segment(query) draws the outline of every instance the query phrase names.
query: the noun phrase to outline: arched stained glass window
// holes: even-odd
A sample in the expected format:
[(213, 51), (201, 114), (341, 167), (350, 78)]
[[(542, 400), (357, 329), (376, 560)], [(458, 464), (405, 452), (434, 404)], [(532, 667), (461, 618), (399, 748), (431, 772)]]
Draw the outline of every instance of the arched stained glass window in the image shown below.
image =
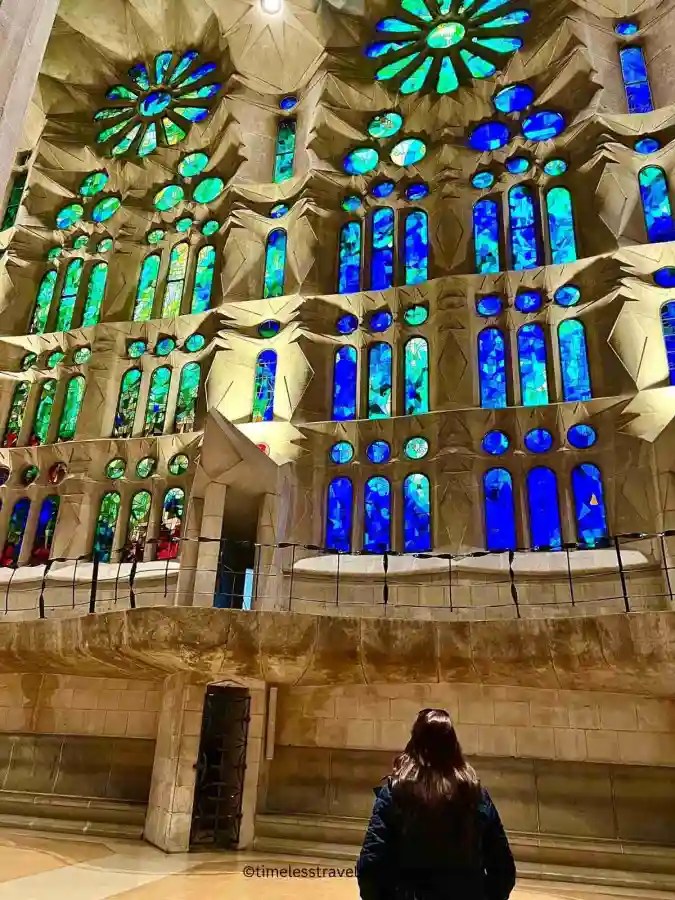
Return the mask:
[(43, 278), (40, 284), (37, 295), (36, 304), (31, 323), (30, 330), (31, 334), (43, 334), (46, 330), (48, 320), (57, 280), (57, 270), (49, 270)]
[(281, 229), (276, 229), (269, 233), (266, 245), (263, 297), (267, 299), (283, 296), (285, 289), (285, 275), (287, 248), (287, 233)]
[(393, 209), (385, 207), (374, 209), (371, 217), (372, 229), (371, 238), (372, 242), (370, 268), (370, 290), (384, 290), (393, 286), (394, 280), (394, 234), (395, 214)]
[(131, 503), (127, 529), (127, 533), (122, 555), (122, 561), (127, 562), (142, 562), (144, 554), (152, 500), (151, 495), (148, 491), (142, 490), (133, 495)]
[(518, 332), (518, 356), (522, 399), (522, 405), (527, 406), (543, 405), (549, 403), (546, 344), (544, 332), (541, 326), (536, 323), (530, 323), (522, 327)]
[(163, 318), (171, 318), (181, 315), (181, 305), (187, 271), (189, 252), (189, 242), (181, 242), (173, 247), (170, 255), (169, 268), (161, 314)]
[(57, 388), (57, 381), (54, 379), (50, 379), (42, 383), (35, 412), (32, 431), (30, 439), (30, 444), (34, 446), (44, 445), (47, 442), (52, 411)]
[(392, 414), (392, 347), (387, 343), (380, 342), (371, 344), (368, 355), (368, 418), (373, 419), (389, 418)]
[(510, 189), (508, 197), (509, 209), (509, 225), (512, 266), (514, 270), (524, 270), (534, 268), (541, 265), (537, 223), (537, 215), (532, 187), (523, 184), (519, 184)]
[(82, 326), (87, 327), (97, 324), (100, 320), (102, 305), (104, 299), (108, 273), (108, 263), (101, 262), (94, 265), (90, 273), (86, 299), (82, 319)]
[(675, 385), (675, 301), (669, 301), (662, 306), (660, 311), (669, 375), (669, 380), (671, 385)]
[(632, 45), (621, 48), (620, 53), (620, 60), (629, 113), (642, 113), (651, 112), (654, 108), (646, 63), (643, 48), (637, 45)]
[(656, 166), (647, 166), (641, 170), (638, 177), (643, 211), (649, 242), (667, 242), (675, 239), (675, 226), (671, 202), (669, 194), (669, 185), (664, 170)]
[(363, 548), (365, 552), (374, 553), (381, 553), (388, 552), (391, 548), (391, 487), (389, 481), (381, 476), (376, 476), (369, 479), (365, 484), (364, 499), (364, 531)]
[(492, 199), (486, 198), (474, 203), (473, 214), (474, 253), (475, 255), (476, 273), (481, 274), (497, 273), (501, 269), (500, 246), (500, 215), (498, 203)]
[(134, 368), (127, 371), (123, 376), (120, 391), (114, 422), (112, 437), (128, 438), (133, 435), (134, 426), (139, 398), (142, 375), (141, 370)]
[(181, 369), (174, 426), (175, 433), (186, 433), (194, 430), (201, 375), (201, 369), (199, 363), (188, 363)]
[(76, 375), (68, 381), (66, 389), (64, 403), (61, 415), (58, 432), (58, 439), (61, 441), (68, 441), (73, 439), (76, 433), (78, 418), (80, 413), (86, 386), (85, 378), (81, 375)]
[(59, 511), (60, 499), (56, 494), (45, 498), (40, 509), (30, 562), (34, 565), (43, 564), (49, 560)]
[(12, 567), (17, 565), (21, 551), (26, 526), (30, 509), (30, 499), (21, 497), (15, 504), (10, 516), (6, 538), (0, 563), (1, 567)]
[(182, 488), (174, 487), (167, 491), (164, 498), (157, 547), (157, 560), (164, 560), (175, 559), (178, 555), (180, 547), (180, 542), (185, 504), (185, 493)]
[(152, 317), (158, 282), (161, 263), (161, 256), (157, 254), (151, 254), (144, 259), (141, 267), (137, 292), (133, 315), (133, 321), (149, 321)]
[(527, 488), (531, 546), (534, 550), (559, 549), (562, 545), (562, 538), (557, 481), (554, 471), (544, 467), (537, 467), (529, 471), (527, 478)]
[(516, 537), (515, 514), (512, 476), (506, 469), (496, 468), (488, 471), (483, 475), (484, 491), (484, 502), (486, 537), (486, 548), (491, 551), (516, 550)]
[(334, 362), (333, 399), (332, 419), (336, 421), (344, 421), (356, 419), (357, 411), (357, 379), (358, 363), (357, 350), (352, 346), (348, 345), (340, 347), (336, 352)]
[(563, 396), (565, 401), (586, 401), (592, 399), (592, 394), (589, 365), (586, 336), (583, 324), (575, 319), (568, 319), (561, 323), (558, 329), (560, 360), (563, 388)]
[(143, 436), (162, 435), (164, 430), (172, 372), (169, 367), (163, 366), (154, 370), (151, 377), (143, 431)]
[(19, 172), (14, 177), (7, 205), (0, 230), (9, 229), (15, 225), (18, 214), (21, 204), (28, 176), (26, 172)]
[(121, 503), (120, 493), (114, 492), (108, 492), (103, 495), (95, 528), (92, 552), (93, 557), (104, 563), (110, 562)]
[(425, 552), (430, 550), (432, 545), (431, 526), (431, 495), (429, 478), (422, 474), (411, 474), (406, 477), (403, 483), (403, 518), (404, 548), (405, 552)]
[(487, 328), (480, 332), (478, 338), (479, 376), (481, 403), (482, 408), (503, 408), (507, 406), (506, 354), (504, 334), (497, 328)]
[(429, 392), (429, 363), (428, 342), (423, 337), (416, 337), (409, 340), (405, 346), (404, 378), (405, 386), (405, 415), (415, 415), (429, 412), (430, 405)]
[(585, 463), (572, 470), (572, 484), (575, 506), (578, 542), (588, 547), (594, 547), (605, 542), (608, 536), (608, 530), (602, 476), (597, 466), (589, 463)]
[(253, 401), (252, 422), (274, 421), (274, 401), (277, 367), (277, 354), (275, 350), (268, 349), (261, 352), (257, 358), (255, 370), (254, 397)]
[(23, 422), (30, 390), (30, 382), (19, 382), (15, 387), (13, 395), (3, 439), (3, 447), (15, 447), (18, 443)]
[(546, 193), (546, 203), (548, 220), (551, 260), (552, 264), (559, 264), (576, 261), (578, 257), (577, 252), (572, 196), (568, 188), (562, 187), (554, 187)]
[(293, 175), (297, 127), (296, 119), (284, 119), (279, 122), (277, 134), (275, 153), (274, 182), (280, 183), (290, 179)]
[(200, 250), (197, 258), (194, 287), (191, 308), (191, 313), (199, 313), (207, 311), (210, 307), (215, 273), (216, 253), (215, 247), (208, 245)]
[(350, 221), (343, 225), (340, 231), (338, 270), (338, 292), (342, 294), (361, 291), (361, 264), (362, 226), (360, 221)]
[(326, 534), (326, 547), (332, 550), (347, 553), (351, 551), (351, 539), (353, 508), (353, 487), (351, 481), (345, 477), (333, 479), (329, 485), (327, 495)]
[(407, 215), (405, 221), (405, 255), (404, 264), (406, 285), (414, 285), (428, 280), (429, 256), (429, 239), (428, 216), (424, 210), (414, 210)]
[(69, 263), (66, 272), (61, 294), (54, 331), (67, 331), (71, 328), (75, 306), (84, 268), (84, 261), (80, 258), (76, 258)]

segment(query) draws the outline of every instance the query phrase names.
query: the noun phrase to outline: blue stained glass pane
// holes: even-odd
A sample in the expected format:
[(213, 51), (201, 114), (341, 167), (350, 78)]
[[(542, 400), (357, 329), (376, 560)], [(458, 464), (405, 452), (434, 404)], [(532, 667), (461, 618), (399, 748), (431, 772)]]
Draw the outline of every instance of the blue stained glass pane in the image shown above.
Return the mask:
[(522, 130), (523, 134), (527, 139), (538, 142), (554, 139), (565, 130), (566, 124), (564, 116), (560, 113), (552, 111), (541, 110), (525, 118), (522, 124)]
[(577, 252), (571, 192), (566, 188), (560, 186), (549, 190), (546, 197), (552, 264), (559, 264), (576, 261), (577, 257)]
[(354, 221), (344, 224), (340, 232), (338, 292), (342, 293), (359, 292), (360, 286), (362, 229), (360, 221)]
[(326, 534), (326, 548), (347, 553), (351, 551), (351, 537), (353, 506), (353, 487), (351, 482), (348, 478), (342, 477), (333, 480), (329, 485), (327, 497)]
[(369, 460), (375, 464), (380, 464), (388, 461), (391, 456), (391, 449), (389, 444), (384, 441), (373, 441), (367, 448), (366, 453)]
[(653, 242), (665, 242), (675, 239), (675, 229), (669, 192), (669, 185), (663, 169), (655, 166), (647, 166), (639, 172), (639, 183), (645, 222), (649, 240)]
[(254, 396), (252, 415), (252, 422), (273, 421), (274, 417), (274, 398), (277, 367), (277, 353), (270, 348), (260, 353), (256, 361)]
[(662, 305), (660, 313), (668, 366), (669, 372), (669, 380), (671, 385), (675, 385), (675, 301), (671, 301)]
[(558, 177), (566, 173), (568, 169), (568, 164), (566, 160), (559, 158), (549, 159), (545, 164), (543, 168), (545, 173), (546, 174), (552, 177)]
[(420, 284), (428, 279), (429, 237), (428, 230), (428, 217), (425, 211), (415, 210), (407, 215), (405, 222), (405, 281), (406, 285)]
[(6, 538), (0, 561), (0, 566), (5, 567), (17, 566), (20, 555), (30, 508), (30, 499), (21, 497), (14, 505), (7, 528)]
[(585, 329), (582, 323), (575, 319), (569, 319), (560, 324), (558, 331), (561, 370), (562, 376), (564, 401), (586, 401), (592, 399), (592, 394)]
[(31, 555), (31, 564), (43, 564), (49, 559), (59, 510), (60, 500), (59, 496), (48, 496), (43, 502), (40, 509), (36, 532)]
[(532, 313), (537, 311), (543, 307), (543, 297), (539, 291), (523, 291), (516, 296), (514, 305), (516, 309), (522, 313)]
[(368, 418), (373, 419), (387, 418), (391, 416), (392, 410), (392, 347), (386, 343), (376, 343), (370, 346), (368, 358)]
[(506, 114), (521, 111), (528, 107), (534, 100), (536, 96), (535, 92), (532, 87), (526, 84), (514, 84), (500, 90), (493, 98), (493, 102), (497, 110)]
[(632, 36), (638, 33), (639, 29), (639, 25), (635, 21), (625, 20), (618, 23), (615, 27), (616, 34), (623, 36)]
[(333, 420), (340, 421), (352, 420), (356, 418), (357, 406), (357, 350), (351, 346), (345, 346), (338, 349), (335, 354), (334, 367), (333, 408), (332, 416)]
[(391, 547), (391, 488), (388, 480), (379, 475), (368, 480), (365, 485), (364, 498), (364, 537), (363, 548), (365, 552), (374, 553), (381, 553), (388, 552)]
[(522, 397), (522, 405), (527, 406), (546, 405), (549, 401), (546, 359), (546, 346), (544, 334), (542, 327), (534, 322), (523, 326), (518, 333), (518, 356)]
[(488, 471), (483, 475), (484, 493), (484, 504), (486, 539), (486, 548), (491, 551), (498, 551), (515, 550), (517, 541), (514, 509), (513, 482), (510, 474), (506, 469), (496, 468)]
[(423, 182), (416, 182), (408, 186), (405, 192), (406, 199), (412, 202), (416, 202), (425, 198), (429, 195), (430, 191), (429, 185)]
[(377, 183), (370, 188), (370, 193), (374, 198), (381, 199), (389, 197), (395, 191), (395, 183), (391, 181), (384, 181)]
[(567, 437), (569, 443), (574, 447), (578, 449), (587, 449), (594, 445), (597, 441), (597, 432), (593, 427), (585, 424), (582, 424), (573, 426), (568, 430)]
[(499, 220), (499, 208), (496, 201), (489, 199), (479, 200), (474, 206), (473, 214), (474, 249), (476, 266), (476, 273), (481, 274), (490, 274), (499, 272), (501, 267), (499, 240), (500, 231)]
[(336, 323), (336, 329), (339, 334), (347, 335), (356, 331), (360, 322), (355, 314), (345, 314), (338, 319)]
[(666, 288), (671, 288), (675, 287), (675, 267), (665, 267), (656, 271), (653, 276), (655, 282), (659, 287)]
[(369, 327), (373, 332), (380, 333), (389, 329), (393, 323), (393, 314), (388, 310), (379, 310), (372, 314), (369, 319)]
[(486, 170), (482, 170), (473, 175), (471, 181), (472, 186), (478, 189), (487, 189), (493, 186), (496, 179), (494, 174), (490, 171)]
[(647, 80), (648, 76), (647, 68), (642, 48), (637, 46), (630, 46), (621, 49), (620, 54), (621, 65), (624, 81), (627, 85), (645, 81)]
[(503, 408), (507, 406), (506, 362), (504, 335), (498, 328), (486, 328), (478, 336), (479, 372), (481, 403), (482, 408)]
[(503, 299), (498, 295), (487, 295), (476, 299), (476, 310), (479, 315), (487, 318), (499, 315), (503, 309)]
[(548, 430), (540, 428), (530, 430), (525, 436), (524, 443), (526, 448), (529, 452), (536, 453), (546, 453), (553, 447), (553, 436)]
[(408, 341), (405, 346), (405, 361), (404, 365), (405, 377), (405, 415), (415, 415), (427, 413), (430, 407), (429, 386), (429, 364), (428, 343), (425, 338), (415, 337)]
[(581, 299), (581, 290), (575, 285), (564, 285), (555, 291), (554, 296), (555, 303), (563, 307), (568, 308), (573, 306), (579, 303)]
[(653, 102), (650, 87), (646, 81), (638, 84), (625, 85), (625, 90), (630, 113), (646, 113), (653, 110)]
[(575, 503), (575, 508), (577, 524), (577, 533), (579, 542), (589, 547), (594, 547), (604, 542), (608, 536), (608, 530), (602, 477), (599, 469), (594, 464), (585, 463), (574, 469), (572, 473), (572, 485)]
[(263, 295), (265, 299), (283, 296), (285, 287), (285, 274), (287, 247), (287, 233), (279, 228), (269, 234), (266, 247), (264, 285)]
[(191, 307), (191, 313), (199, 313), (207, 311), (210, 307), (215, 273), (216, 255), (216, 248), (208, 244), (200, 250), (197, 259)]
[(280, 121), (278, 128), (275, 154), (274, 183), (280, 183), (292, 178), (293, 174), (296, 140), (297, 122), (293, 119), (289, 119)]
[(413, 553), (429, 551), (432, 547), (431, 524), (431, 495), (429, 478), (422, 474), (411, 474), (404, 479), (403, 490), (404, 507), (403, 511), (404, 521), (404, 551)]
[(345, 464), (351, 462), (354, 456), (354, 448), (348, 441), (340, 441), (333, 445), (330, 452), (330, 459), (336, 464)]
[(660, 141), (651, 137), (646, 137), (635, 142), (635, 151), (646, 156), (660, 149), (661, 145)]
[(541, 263), (538, 248), (536, 215), (533, 192), (530, 188), (524, 185), (517, 185), (509, 191), (510, 237), (513, 269), (518, 270), (523, 270), (537, 267)]
[(382, 290), (392, 287), (394, 270), (393, 266), (394, 256), (394, 227), (395, 215), (393, 209), (387, 208), (380, 208), (373, 211), (372, 218), (371, 290)]
[(489, 121), (474, 127), (470, 133), (469, 140), (469, 146), (476, 151), (493, 151), (501, 148), (508, 144), (511, 138), (510, 130), (505, 124), (495, 121)]
[(549, 468), (539, 467), (529, 471), (527, 478), (527, 487), (531, 545), (534, 550), (551, 549), (560, 549), (562, 545), (561, 523), (558, 497), (557, 480), (555, 475)]
[(527, 172), (531, 167), (532, 163), (528, 158), (520, 156), (513, 156), (507, 159), (505, 164), (508, 172), (512, 174), (521, 174)]
[(508, 451), (510, 444), (508, 436), (502, 431), (495, 430), (487, 433), (482, 440), (482, 449), (487, 453), (494, 456), (499, 456), (504, 454)]
[(284, 111), (289, 111), (296, 107), (299, 100), (294, 96), (288, 96), (279, 101), (279, 107)]

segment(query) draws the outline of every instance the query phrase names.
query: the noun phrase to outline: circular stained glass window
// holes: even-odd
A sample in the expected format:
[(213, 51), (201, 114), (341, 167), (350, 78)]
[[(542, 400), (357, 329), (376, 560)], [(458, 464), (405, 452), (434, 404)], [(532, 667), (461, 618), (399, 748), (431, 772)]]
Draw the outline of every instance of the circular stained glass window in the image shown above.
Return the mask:
[(134, 359), (138, 358), (146, 352), (147, 348), (147, 343), (141, 340), (137, 340), (130, 343), (127, 348), (127, 352), (128, 356)]
[(159, 340), (156, 345), (154, 353), (158, 356), (168, 356), (176, 347), (176, 340), (170, 337), (166, 337)]
[(403, 167), (408, 167), (417, 164), (426, 156), (427, 150), (426, 144), (422, 140), (415, 138), (408, 138), (401, 141), (394, 146), (390, 153), (390, 159), (396, 165)]
[(10, 477), (11, 473), (9, 468), (5, 466), (0, 466), (0, 486), (6, 484)]
[(222, 195), (225, 189), (225, 183), (221, 178), (213, 177), (204, 180), (198, 184), (193, 193), (193, 198), (197, 203), (204, 204), (212, 202)]
[(38, 478), (40, 473), (39, 468), (35, 465), (30, 465), (25, 468), (22, 473), (21, 478), (22, 483), (26, 486), (33, 484)]
[(37, 353), (29, 352), (22, 359), (20, 367), (23, 372), (31, 368), (37, 361)]
[(102, 223), (112, 218), (121, 207), (121, 202), (119, 198), (114, 196), (110, 196), (103, 199), (96, 204), (91, 214), (92, 220), (96, 223)]
[(271, 208), (270, 213), (270, 218), (275, 219), (282, 218), (289, 212), (289, 208), (287, 204), (283, 203), (278, 203)]
[(390, 138), (399, 132), (403, 124), (403, 117), (398, 113), (394, 111), (388, 111), (375, 116), (370, 122), (367, 129), (370, 136), (379, 139)]
[(521, 174), (527, 172), (531, 166), (531, 161), (525, 157), (521, 156), (513, 156), (506, 160), (505, 165), (509, 173), (514, 174)]
[(500, 112), (507, 114), (521, 111), (525, 109), (534, 102), (536, 95), (532, 87), (526, 84), (519, 83), (508, 86), (497, 92), (493, 99), (494, 106)]
[(524, 442), (526, 449), (533, 453), (544, 453), (549, 451), (553, 445), (553, 436), (547, 429), (538, 428), (530, 431), (525, 435)]
[(204, 152), (196, 152), (188, 155), (179, 163), (178, 170), (179, 174), (185, 178), (190, 178), (201, 174), (206, 168), (209, 162), (209, 158)]
[(51, 466), (48, 472), (48, 480), (50, 484), (57, 485), (64, 481), (68, 474), (68, 468), (66, 464), (62, 462), (58, 462)]
[(63, 248), (59, 247), (53, 247), (48, 251), (47, 256), (47, 260), (52, 261), (59, 258), (63, 252)]
[(352, 445), (346, 441), (340, 441), (332, 446), (330, 452), (330, 457), (333, 463), (338, 464), (345, 464), (351, 462), (354, 456), (354, 450)]
[(660, 149), (661, 145), (660, 141), (652, 137), (646, 137), (638, 140), (635, 144), (635, 151), (643, 155), (648, 155)]
[(267, 339), (272, 338), (278, 334), (282, 324), (277, 320), (267, 320), (258, 326), (258, 333), (260, 337)]
[(372, 331), (378, 333), (386, 331), (393, 324), (393, 314), (388, 310), (379, 310), (379, 311), (372, 313), (369, 319), (369, 326)]
[(184, 345), (187, 352), (197, 352), (202, 349), (203, 349), (206, 344), (206, 340), (203, 334), (193, 334), (187, 338)]
[(425, 198), (429, 195), (430, 191), (429, 185), (424, 182), (416, 182), (411, 184), (406, 188), (405, 195), (406, 199), (412, 202), (416, 202)]
[(370, 193), (375, 199), (383, 199), (390, 196), (395, 191), (395, 183), (389, 180), (377, 182), (377, 183), (371, 186)]
[(89, 240), (88, 236), (83, 235), (76, 238), (73, 242), (73, 249), (78, 250), (86, 248)]
[(565, 118), (561, 113), (553, 111), (541, 110), (525, 118), (522, 124), (522, 131), (524, 136), (528, 139), (533, 141), (540, 142), (554, 139), (564, 131), (566, 126)]
[(352, 175), (362, 175), (367, 174), (375, 169), (379, 163), (379, 154), (374, 148), (362, 147), (353, 150), (344, 157), (343, 166), (346, 173)]
[(639, 26), (637, 22), (630, 20), (624, 20), (619, 22), (615, 26), (615, 33), (620, 36), (625, 37), (635, 36), (639, 31)]
[(469, 146), (476, 151), (492, 151), (497, 150), (507, 145), (511, 139), (511, 134), (509, 128), (502, 122), (490, 121), (481, 124), (473, 128), (469, 137)]
[(567, 435), (568, 442), (574, 447), (578, 449), (587, 449), (593, 446), (597, 441), (597, 432), (593, 427), (586, 424), (574, 425), (568, 430)]
[(499, 315), (503, 309), (503, 299), (497, 295), (487, 295), (476, 299), (476, 311), (483, 317), (491, 317)]
[(206, 236), (210, 236), (216, 233), (220, 228), (220, 223), (216, 220), (209, 220), (202, 225), (202, 234)]
[(46, 363), (46, 368), (50, 369), (60, 364), (65, 357), (65, 353), (61, 351), (55, 351), (47, 356)]
[(391, 456), (391, 449), (389, 444), (384, 441), (373, 441), (367, 448), (366, 453), (369, 460), (375, 464), (380, 464), (388, 461)]
[(429, 443), (427, 439), (420, 436), (416, 436), (405, 441), (403, 447), (404, 455), (411, 460), (419, 460), (425, 458), (429, 452)]
[(82, 197), (91, 197), (95, 196), (105, 189), (109, 181), (109, 175), (104, 171), (89, 173), (80, 185), (79, 192)]
[(283, 98), (279, 103), (279, 108), (283, 111), (287, 112), (293, 109), (297, 106), (298, 102), (297, 96), (292, 95)]
[(120, 458), (117, 458), (112, 460), (106, 465), (105, 474), (108, 479), (118, 479), (123, 477), (126, 471), (126, 461)]
[(148, 233), (146, 240), (147, 239), (148, 244), (154, 245), (162, 242), (166, 235), (166, 231), (162, 229), (155, 229)]
[(146, 478), (151, 476), (156, 471), (157, 461), (154, 457), (145, 457), (139, 461), (136, 467), (136, 475), (141, 478)]
[(566, 173), (568, 169), (568, 163), (564, 160), (560, 158), (555, 158), (547, 161), (544, 165), (544, 171), (546, 175), (553, 177), (557, 177)]
[(336, 325), (336, 329), (339, 334), (348, 335), (353, 333), (358, 329), (359, 321), (356, 315), (352, 314), (345, 314), (338, 319)]
[(556, 290), (554, 297), (554, 301), (559, 305), (563, 307), (570, 307), (579, 303), (581, 298), (581, 291), (576, 285), (565, 285)]
[(90, 347), (86, 346), (85, 347), (81, 347), (75, 350), (73, 357), (74, 363), (78, 365), (87, 363), (91, 359), (92, 351)]
[(503, 432), (498, 430), (494, 430), (487, 433), (482, 440), (482, 450), (490, 455), (497, 456), (503, 455), (508, 451), (510, 444), (509, 437)]
[(84, 209), (80, 204), (74, 203), (64, 207), (57, 213), (56, 220), (56, 225), (58, 229), (63, 230), (69, 229), (82, 219), (84, 213)]
[(190, 217), (180, 217), (176, 222), (175, 227), (178, 233), (185, 233), (190, 230), (195, 221)]
[(653, 275), (654, 282), (660, 287), (665, 288), (671, 288), (675, 287), (675, 267), (663, 267), (656, 271)]
[(183, 454), (177, 454), (170, 459), (168, 466), (169, 473), (175, 476), (183, 475), (189, 469), (189, 459), (187, 455)]
[(105, 238), (99, 242), (97, 246), (97, 251), (100, 253), (106, 253), (112, 251), (115, 244), (111, 238)]
[(155, 196), (154, 201), (154, 205), (156, 209), (162, 212), (170, 211), (174, 209), (184, 200), (185, 192), (182, 186), (174, 184), (170, 184), (158, 192)]
[(356, 195), (349, 195), (344, 197), (341, 203), (341, 206), (344, 211), (349, 213), (353, 213), (359, 210), (362, 206), (362, 200), (360, 196)]
[(404, 313), (404, 320), (405, 324), (415, 327), (423, 324), (428, 320), (429, 314), (428, 308), (426, 306), (417, 304), (407, 308)]
[(541, 309), (543, 304), (543, 299), (542, 294), (538, 291), (523, 291), (516, 295), (514, 306), (520, 313), (532, 313)]
[(473, 174), (471, 181), (472, 186), (477, 189), (487, 189), (492, 187), (496, 181), (496, 177), (492, 172), (485, 170)]

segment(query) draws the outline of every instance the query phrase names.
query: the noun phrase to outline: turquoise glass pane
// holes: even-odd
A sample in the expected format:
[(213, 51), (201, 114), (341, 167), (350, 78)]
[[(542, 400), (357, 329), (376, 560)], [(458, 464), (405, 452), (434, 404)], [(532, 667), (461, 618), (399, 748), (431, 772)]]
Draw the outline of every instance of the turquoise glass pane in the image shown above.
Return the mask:
[(274, 178), (274, 183), (280, 183), (292, 178), (293, 174), (296, 140), (297, 125), (296, 121), (292, 119), (280, 121), (278, 128), (275, 155)]
[(7, 534), (0, 562), (1, 567), (12, 567), (17, 565), (23, 541), (30, 508), (30, 500), (25, 497), (16, 502), (13, 508), (8, 525)]
[(210, 307), (215, 273), (216, 251), (214, 247), (209, 245), (201, 249), (197, 258), (196, 270), (191, 309), (191, 313), (199, 313), (207, 311)]
[(426, 212), (419, 210), (415, 210), (407, 215), (405, 222), (405, 257), (404, 261), (406, 285), (413, 285), (426, 281), (428, 277), (429, 249), (428, 216)]
[(501, 266), (499, 239), (500, 235), (499, 214), (499, 208), (497, 202), (490, 199), (482, 199), (475, 204), (473, 210), (473, 228), (476, 271), (479, 274), (499, 273)]
[(52, 411), (56, 394), (57, 382), (55, 379), (49, 379), (42, 384), (35, 412), (32, 432), (30, 440), (31, 445), (37, 446), (45, 444), (47, 442)]
[(363, 551), (371, 553), (381, 553), (388, 552), (391, 548), (391, 487), (388, 480), (380, 476), (375, 476), (366, 482), (364, 490), (364, 528)]
[(561, 323), (558, 329), (559, 349), (564, 401), (586, 401), (592, 399), (592, 394), (586, 336), (584, 326), (579, 320), (570, 319)]
[(17, 446), (25, 414), (28, 399), (30, 391), (30, 382), (19, 382), (15, 387), (3, 439), (2, 447), (13, 447)]
[(163, 366), (154, 370), (151, 377), (143, 431), (143, 436), (161, 435), (164, 430), (172, 371), (169, 367)]
[(405, 552), (417, 553), (429, 551), (432, 547), (431, 524), (431, 496), (429, 479), (425, 475), (419, 474), (411, 474), (405, 478), (403, 485), (403, 518), (404, 548)]
[(429, 392), (429, 362), (428, 343), (424, 338), (416, 337), (408, 341), (405, 346), (405, 360), (404, 364), (405, 380), (405, 415), (415, 415), (429, 412), (430, 405)]
[(55, 290), (57, 278), (57, 270), (51, 270), (46, 273), (41, 282), (38, 291), (35, 308), (30, 328), (31, 334), (43, 334), (46, 330), (50, 310)]
[(347, 553), (351, 551), (351, 538), (353, 507), (353, 487), (351, 482), (348, 478), (342, 477), (333, 480), (329, 485), (327, 495), (326, 526), (326, 548), (336, 551)]
[(478, 339), (478, 358), (481, 406), (485, 408), (505, 408), (507, 403), (506, 358), (504, 334), (497, 328), (487, 328), (480, 332)]
[(187, 270), (189, 251), (189, 243), (183, 242), (174, 246), (171, 251), (168, 276), (162, 308), (162, 318), (172, 318), (180, 315), (182, 298)]
[(577, 527), (578, 542), (588, 547), (593, 547), (604, 544), (608, 536), (608, 530), (602, 477), (599, 469), (593, 464), (585, 463), (574, 469), (572, 473), (572, 486), (574, 498)]
[(92, 553), (93, 558), (105, 563), (110, 562), (114, 543), (115, 533), (121, 505), (121, 496), (116, 492), (108, 492), (103, 496), (95, 529)]
[(114, 421), (112, 437), (118, 437), (127, 438), (132, 436), (139, 399), (142, 374), (140, 370), (135, 368), (127, 371), (123, 377)]
[(199, 363), (189, 363), (183, 367), (180, 378), (174, 427), (175, 433), (187, 433), (195, 430), (195, 422), (201, 375), (201, 369)]
[(669, 380), (671, 385), (675, 385), (675, 301), (669, 301), (661, 307), (661, 320), (669, 373)]
[(266, 299), (283, 296), (285, 288), (285, 274), (287, 247), (287, 235), (284, 230), (276, 229), (269, 234), (266, 247), (263, 297)]
[(562, 545), (561, 523), (558, 496), (557, 481), (555, 474), (549, 468), (539, 467), (531, 470), (527, 477), (527, 490), (531, 548), (537, 550), (560, 549)]
[(351, 221), (342, 226), (340, 232), (338, 284), (338, 293), (358, 292), (361, 287), (361, 261), (362, 227), (359, 221)]
[(372, 242), (370, 284), (371, 290), (383, 290), (393, 286), (394, 270), (394, 229), (395, 217), (394, 210), (386, 207), (373, 210), (372, 218)]
[(368, 418), (372, 419), (389, 418), (392, 413), (392, 347), (386, 343), (376, 343), (371, 345), (368, 356)]
[(484, 495), (484, 509), (486, 536), (486, 548), (491, 551), (498, 551), (515, 550), (517, 542), (516, 535), (514, 502), (512, 477), (506, 469), (496, 468), (488, 471), (483, 475)]
[(336, 350), (334, 364), (333, 404), (332, 416), (333, 420), (338, 421), (352, 420), (356, 418), (357, 406), (357, 350), (351, 346), (343, 346)]
[(144, 259), (141, 269), (133, 315), (133, 321), (146, 321), (152, 318), (153, 309), (157, 287), (161, 261), (160, 254), (152, 254)]
[(152, 500), (150, 492), (146, 491), (138, 491), (132, 498), (128, 522), (126, 539), (122, 554), (122, 562), (142, 561), (143, 559)]
[(524, 406), (546, 405), (549, 401), (545, 336), (542, 327), (534, 322), (522, 327), (518, 332), (518, 358), (522, 398), (521, 399)]
[(46, 563), (50, 555), (57, 521), (60, 502), (60, 498), (54, 495), (46, 497), (40, 508), (30, 562), (33, 566)]
[(58, 431), (58, 439), (62, 441), (67, 441), (72, 440), (75, 436), (79, 416), (86, 386), (85, 378), (79, 374), (69, 380), (66, 390), (65, 398)]
[(535, 207), (533, 191), (527, 186), (520, 184), (511, 189), (508, 196), (509, 206), (509, 224), (512, 264), (513, 270), (524, 270), (534, 268), (541, 264), (537, 228), (537, 217)]
[(92, 269), (90, 275), (82, 321), (82, 326), (87, 327), (97, 324), (100, 320), (101, 310), (105, 292), (108, 274), (108, 263), (97, 263)]
[(78, 258), (70, 262), (67, 268), (58, 309), (54, 331), (66, 331), (70, 329), (72, 324), (73, 315), (83, 271), (84, 264), (83, 260)]
[(180, 548), (180, 541), (185, 505), (185, 493), (183, 488), (173, 487), (166, 492), (163, 502), (156, 556), (157, 560), (165, 560), (177, 558)]
[(551, 254), (551, 260), (553, 264), (559, 264), (576, 261), (577, 257), (577, 252), (571, 192), (567, 188), (561, 187), (552, 188), (547, 194), (546, 198)]
[(274, 398), (277, 368), (277, 353), (270, 348), (260, 353), (257, 359), (255, 372), (254, 395), (252, 417), (252, 422), (268, 422), (274, 420)]
[(675, 239), (675, 225), (673, 221), (672, 207), (669, 195), (669, 186), (665, 173), (661, 168), (654, 166), (648, 166), (639, 172), (639, 184), (644, 216), (649, 242), (665, 242)]

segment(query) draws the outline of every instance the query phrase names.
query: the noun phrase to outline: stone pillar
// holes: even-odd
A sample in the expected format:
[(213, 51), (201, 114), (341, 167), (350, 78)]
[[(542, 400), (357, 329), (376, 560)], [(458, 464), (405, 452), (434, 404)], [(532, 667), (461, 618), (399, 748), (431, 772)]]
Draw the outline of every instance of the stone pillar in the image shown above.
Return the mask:
[(199, 549), (197, 567), (194, 584), (194, 594), (193, 605), (209, 608), (213, 607), (216, 586), (220, 548), (219, 542), (222, 534), (222, 524), (227, 486), (215, 483), (211, 483), (204, 497), (201, 527), (201, 537), (209, 540), (198, 545)]

